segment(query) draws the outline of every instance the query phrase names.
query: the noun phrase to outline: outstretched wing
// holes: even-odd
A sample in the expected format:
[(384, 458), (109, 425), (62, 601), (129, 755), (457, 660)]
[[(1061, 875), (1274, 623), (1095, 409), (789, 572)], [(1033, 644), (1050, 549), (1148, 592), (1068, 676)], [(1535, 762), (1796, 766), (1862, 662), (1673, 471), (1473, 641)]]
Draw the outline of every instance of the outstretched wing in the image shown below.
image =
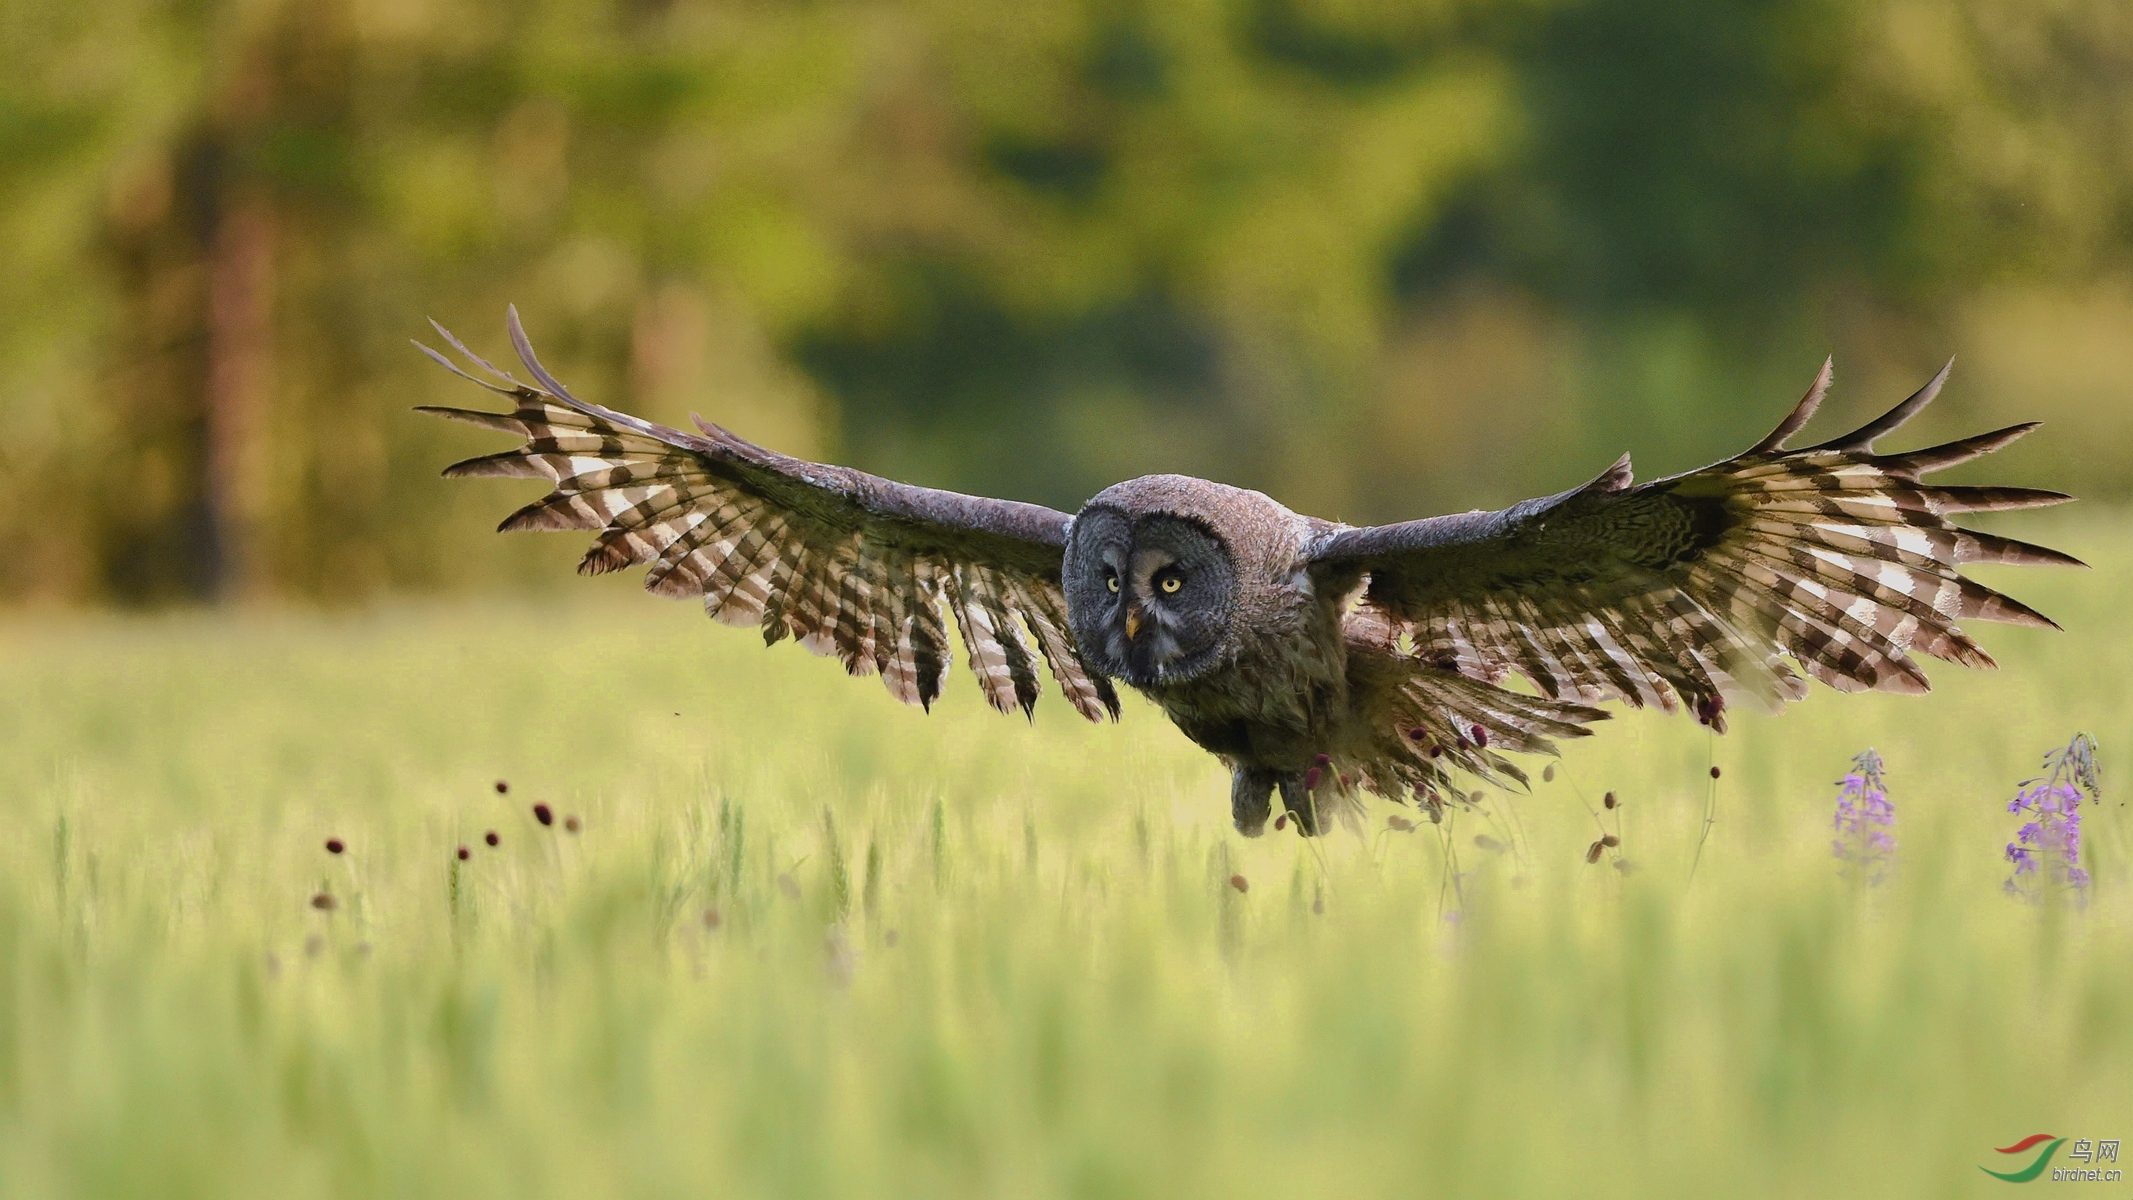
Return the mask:
[(521, 448), (454, 464), (445, 475), (544, 478), (555, 490), (504, 519), (499, 530), (589, 530), (598, 534), (578, 569), (587, 575), (647, 564), (646, 589), (670, 597), (702, 597), (707, 613), (724, 623), (759, 627), (769, 644), (790, 635), (817, 654), (835, 654), (854, 676), (877, 672), (899, 700), (928, 707), (939, 694), (951, 657), (942, 608), (952, 612), (985, 697), (999, 711), (1032, 710), (1041, 689), (1035, 663), (1040, 655), (1074, 707), (1092, 721), (1118, 714), (1118, 699), (1108, 680), (1085, 665), (1071, 637), (1059, 575), (1070, 517), (1047, 507), (905, 485), (844, 467), (805, 462), (772, 452), (698, 418), (701, 435), (674, 430), (576, 399), (538, 363), (513, 308), (507, 318), (513, 343), (535, 384), (521, 382), (475, 355), (439, 325), (436, 331), (473, 365), (499, 382), (481, 380), (428, 346), (416, 345), (449, 369), (516, 402), (509, 414), (426, 406), (418, 410), (525, 437)]
[(1328, 586), (1350, 586), (1367, 573), (1364, 603), (1413, 639), (1416, 656), (1487, 681), (1521, 673), (1549, 696), (1589, 704), (1612, 698), (1672, 711), (1685, 699), (1704, 722), (1723, 728), (1725, 707), (1747, 701), (1772, 712), (1808, 689), (1785, 659), (1838, 690), (1924, 692), (1929, 684), (1913, 653), (1988, 668), (1994, 660), (1955, 624), (1959, 617), (2056, 628), (2044, 615), (1958, 574), (1963, 563), (2082, 565), (2060, 552), (1955, 526), (1955, 514), (2039, 507), (2070, 499), (2059, 493), (2015, 488), (1926, 486), (1920, 476), (1999, 450), (2036, 427), (2029, 423), (1902, 455), (1876, 455), (1873, 444), (1928, 404), (1943, 386), (1948, 367), (1892, 411), (1855, 432), (1801, 451), (1783, 448), (1817, 408), (1831, 380), (1827, 362), (1811, 390), (1777, 430), (1743, 454), (1697, 471), (1633, 486), (1628, 456), (1582, 488), (1505, 509), (1327, 532), (1311, 548), (1312, 571)]

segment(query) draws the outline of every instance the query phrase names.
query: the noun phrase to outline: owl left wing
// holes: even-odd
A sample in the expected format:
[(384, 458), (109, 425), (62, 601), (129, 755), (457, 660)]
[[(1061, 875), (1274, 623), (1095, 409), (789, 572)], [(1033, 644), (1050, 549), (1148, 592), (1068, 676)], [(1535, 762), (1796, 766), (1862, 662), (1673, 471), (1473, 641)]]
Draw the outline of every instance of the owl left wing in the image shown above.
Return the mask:
[(2019, 487), (1927, 487), (1920, 476), (1996, 451), (2035, 428), (2029, 423), (1906, 454), (1876, 455), (1873, 444), (1932, 401), (1949, 368), (1893, 410), (1859, 430), (1808, 449), (1784, 449), (1818, 406), (1831, 380), (1827, 363), (1811, 390), (1778, 428), (1748, 451), (1707, 468), (1634, 485), (1627, 456), (1585, 486), (1495, 512), (1474, 512), (1369, 528), (1335, 528), (1319, 536), (1306, 555), (1321, 585), (1345, 589), (1368, 577), (1363, 602), (1412, 638), (1415, 656), (1493, 683), (1515, 671), (1552, 697), (1589, 704), (1611, 699), (1673, 711), (1685, 700), (1702, 721), (1722, 729), (1727, 706), (1747, 702), (1772, 712), (1808, 688), (1786, 659), (1838, 690), (1924, 692), (1929, 684), (1913, 653), (1989, 668), (1991, 657), (1954, 623), (1961, 618), (2057, 628), (2047, 617), (1958, 573), (1963, 563), (2083, 565), (2061, 552), (1955, 526), (1952, 515), (2045, 506), (2071, 497)]
[(971, 664), (989, 702), (999, 711), (1031, 711), (1041, 690), (1035, 660), (1041, 655), (1074, 708), (1092, 721), (1119, 716), (1118, 698), (1108, 680), (1085, 665), (1071, 637), (1060, 580), (1069, 516), (1046, 507), (906, 485), (845, 467), (805, 462), (760, 447), (699, 418), (700, 435), (678, 431), (579, 400), (539, 365), (513, 308), (507, 321), (514, 346), (535, 383), (523, 383), (479, 358), (439, 325), (445, 342), (497, 382), (477, 378), (428, 346), (419, 347), (451, 371), (516, 402), (508, 414), (427, 406), (418, 410), (525, 437), (524, 447), (454, 464), (445, 475), (542, 478), (555, 484), (551, 494), (507, 516), (498, 530), (588, 530), (598, 534), (578, 568), (587, 575), (647, 564), (646, 589), (672, 597), (702, 597), (707, 613), (723, 623), (759, 627), (769, 644), (790, 635), (817, 654), (834, 654), (854, 676), (877, 672), (898, 699), (930, 708), (949, 669), (950, 653), (942, 607), (954, 614)]

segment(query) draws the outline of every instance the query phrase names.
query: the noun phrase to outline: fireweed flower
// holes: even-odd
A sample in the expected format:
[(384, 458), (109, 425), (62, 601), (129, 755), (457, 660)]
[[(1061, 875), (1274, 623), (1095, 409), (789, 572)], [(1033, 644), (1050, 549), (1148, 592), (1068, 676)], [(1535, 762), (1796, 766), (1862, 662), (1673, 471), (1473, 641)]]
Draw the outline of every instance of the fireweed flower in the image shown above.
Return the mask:
[(1876, 751), (1870, 747), (1853, 759), (1853, 770), (1842, 779), (1833, 819), (1833, 855), (1851, 866), (1869, 885), (1882, 882), (1896, 847), (1893, 827), (1897, 818), (1883, 782), (1883, 764)]
[(2064, 746), (2047, 753), (2043, 761), (2044, 774), (2024, 781), (2007, 805), (2007, 812), (2030, 818), (2017, 830), (2016, 841), (2007, 843), (2002, 855), (2013, 867), (2003, 887), (2006, 892), (2034, 901), (2048, 888), (2066, 888), (2083, 895), (2090, 877), (2080, 864), (2083, 801), (2101, 797), (2094, 739), (2082, 732)]

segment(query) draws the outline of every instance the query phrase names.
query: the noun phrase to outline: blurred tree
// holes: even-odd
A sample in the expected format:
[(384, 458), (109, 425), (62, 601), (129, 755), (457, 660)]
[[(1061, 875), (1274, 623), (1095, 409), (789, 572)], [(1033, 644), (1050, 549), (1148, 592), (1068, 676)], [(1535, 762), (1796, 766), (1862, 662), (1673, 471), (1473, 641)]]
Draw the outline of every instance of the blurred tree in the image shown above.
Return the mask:
[[(517, 300), (558, 370), (588, 393), (678, 423), (694, 408), (766, 443), (916, 480), (1071, 506), (1111, 480), (1158, 468), (1212, 474), (1350, 520), (1388, 518), (1559, 487), (1631, 445), (1668, 467), (1753, 435), (1828, 349), (1877, 392), (1903, 387), (1959, 343), (1985, 362), (1956, 408), (2088, 415), (2133, 410), (2133, 387), (2095, 335), (2125, 313), (2133, 141), (2133, 23), (2110, 1), (1728, 0), (1693, 7), (1653, 0), (1082, 0), (769, 3), (699, 0), (18, 1), (0, 15), (17, 66), (0, 84), (0, 228), (17, 257), (0, 283), (0, 345), (11, 364), (0, 515), (0, 592), (61, 597), (360, 596), (381, 587), (534, 577), (571, 550), (487, 537), (497, 499), (435, 485), (435, 466), (481, 440), (407, 415), (410, 404), (466, 396), (404, 345), (431, 314), (491, 348), (504, 300)], [(2053, 478), (2120, 492), (2132, 449), (2123, 436)]]

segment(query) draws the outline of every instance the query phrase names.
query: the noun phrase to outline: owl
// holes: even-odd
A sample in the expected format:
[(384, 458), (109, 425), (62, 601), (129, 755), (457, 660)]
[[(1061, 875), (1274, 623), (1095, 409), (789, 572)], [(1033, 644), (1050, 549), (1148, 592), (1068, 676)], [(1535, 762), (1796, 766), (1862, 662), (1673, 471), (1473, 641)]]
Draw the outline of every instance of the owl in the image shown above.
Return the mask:
[(588, 575), (645, 565), (648, 591), (701, 600), (710, 617), (836, 657), (852, 675), (877, 674), (898, 700), (930, 708), (951, 670), (951, 621), (984, 697), (996, 710), (1033, 712), (1046, 668), (1069, 703), (1091, 722), (1120, 716), (1117, 682), (1139, 691), (1231, 771), (1231, 817), (1241, 834), (1260, 835), (1276, 798), (1305, 835), (1358, 810), (1366, 793), (1436, 809), (1468, 779), (1522, 787), (1527, 777), (1510, 755), (1555, 754), (1557, 739), (1587, 736), (1608, 702), (1692, 713), (1718, 732), (1739, 705), (1772, 712), (1806, 695), (1810, 677), (1842, 691), (1927, 691), (1919, 655), (1991, 668), (1991, 656), (1955, 623), (1964, 618), (2057, 628), (2047, 617), (1958, 573), (1963, 563), (2082, 565), (2058, 551), (1954, 525), (1953, 515), (2054, 505), (2070, 497), (2032, 488), (1928, 486), (1921, 477), (2004, 447), (2035, 427), (2028, 423), (1921, 450), (1879, 455), (1874, 445), (1933, 400), (1949, 369), (1876, 421), (1816, 446), (1788, 449), (1829, 388), (1830, 364), (1775, 431), (1739, 455), (1686, 474), (1635, 484), (1627, 455), (1583, 486), (1508, 507), (1359, 528), (1296, 513), (1260, 492), (1181, 475), (1146, 475), (1102, 490), (1072, 515), (1032, 504), (934, 490), (777, 454), (700, 419), (691, 434), (580, 401), (540, 365), (513, 309), (508, 332), (531, 383), (494, 368), (437, 326), (470, 369), (423, 345), (436, 362), (513, 401), (511, 412), (421, 409), (525, 439), (524, 446), (449, 466), (445, 475), (543, 478), (554, 490), (503, 519), (500, 530), (582, 530), (596, 535), (578, 570)]

